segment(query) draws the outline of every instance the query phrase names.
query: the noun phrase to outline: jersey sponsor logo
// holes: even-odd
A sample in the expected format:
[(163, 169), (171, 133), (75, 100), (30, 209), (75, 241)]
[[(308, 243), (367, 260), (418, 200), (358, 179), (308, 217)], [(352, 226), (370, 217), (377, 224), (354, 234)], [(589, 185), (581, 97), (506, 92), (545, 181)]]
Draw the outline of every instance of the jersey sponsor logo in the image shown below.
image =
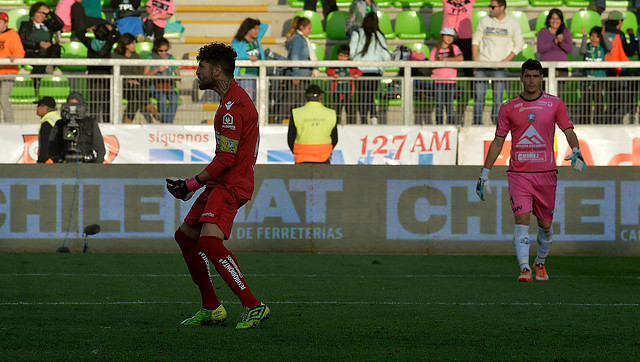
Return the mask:
[(546, 153), (543, 151), (538, 151), (536, 152), (517, 152), (515, 153), (515, 157), (518, 162), (545, 162), (546, 160)]
[(515, 147), (545, 147), (546, 145), (543, 139), (532, 124), (525, 132), (521, 137)]
[(538, 104), (545, 106), (545, 105), (549, 107), (552, 107), (553, 106), (553, 102), (549, 101), (540, 100), (539, 102), (538, 100)]
[(537, 106), (534, 106), (530, 107), (524, 107), (519, 109), (519, 112), (523, 112), (527, 110), (536, 109), (544, 109), (541, 107)]
[(231, 101), (228, 101), (225, 105), (226, 109), (229, 110), (230, 110), (231, 106), (235, 103)]
[(204, 213), (200, 216), (204, 216), (215, 217), (215, 214), (213, 213), (207, 212), (205, 213)]
[(222, 128), (225, 128), (235, 130), (236, 128), (233, 123), (233, 116), (228, 113), (227, 113), (223, 116), (222, 121)]
[(514, 109), (524, 106), (523, 105), (522, 101), (521, 103), (519, 103), (515, 105), (514, 104)]
[(535, 121), (535, 113), (531, 112), (530, 112), (527, 117), (528, 121), (531, 123)]

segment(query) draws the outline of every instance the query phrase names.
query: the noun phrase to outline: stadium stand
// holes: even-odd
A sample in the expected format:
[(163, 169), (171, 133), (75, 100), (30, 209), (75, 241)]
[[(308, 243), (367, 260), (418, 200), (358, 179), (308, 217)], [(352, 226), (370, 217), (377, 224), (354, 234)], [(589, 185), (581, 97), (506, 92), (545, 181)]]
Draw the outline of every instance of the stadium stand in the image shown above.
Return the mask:
[(413, 10), (408, 10), (400, 13), (396, 16), (395, 33), (401, 39), (426, 39), (428, 34), (424, 16), (420, 13)]

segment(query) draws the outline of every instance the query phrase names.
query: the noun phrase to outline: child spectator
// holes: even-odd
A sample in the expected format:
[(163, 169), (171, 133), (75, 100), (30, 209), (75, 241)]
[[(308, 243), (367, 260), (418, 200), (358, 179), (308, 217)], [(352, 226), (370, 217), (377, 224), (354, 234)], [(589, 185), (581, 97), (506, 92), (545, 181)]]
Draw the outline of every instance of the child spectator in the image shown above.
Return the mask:
[[(341, 77), (352, 77), (356, 78), (362, 75), (362, 71), (357, 68), (351, 67), (342, 67), (338, 68), (327, 68), (327, 75), (336, 78), (331, 85), (331, 89), (334, 107), (339, 119), (344, 107), (347, 117), (347, 124), (356, 124), (356, 107), (354, 101), (354, 92), (355, 90), (354, 81), (350, 79), (337, 80)], [(343, 44), (338, 47), (337, 56), (338, 60), (342, 61), (346, 61), (350, 60), (349, 51), (349, 45)]]
[(146, 3), (146, 10), (148, 15), (144, 23), (144, 28), (147, 35), (151, 37), (153, 40), (162, 38), (164, 36), (164, 32), (167, 22), (167, 20), (173, 16), (175, 10), (175, 6), (173, 0), (148, 0)]
[[(589, 122), (592, 114), (593, 116), (593, 123), (604, 123), (604, 106), (605, 102), (604, 89), (604, 82), (596, 80), (582, 82), (581, 91), (583, 105), (580, 113), (576, 119), (577, 123), (585, 124)], [(594, 27), (590, 30), (588, 42), (587, 40), (587, 34), (583, 26), (582, 29), (583, 35), (580, 53), (584, 58), (584, 61), (599, 62), (605, 61), (605, 56), (611, 47), (607, 37), (603, 37), (603, 27)], [(587, 77), (607, 77), (606, 69), (600, 68), (585, 69), (585, 73)], [(592, 101), (593, 103), (593, 112), (592, 109)]]
[[(453, 102), (457, 89), (457, 85), (455, 80), (441, 80), (435, 80), (434, 89), (435, 89), (436, 103), (435, 111), (436, 115), (436, 124), (443, 124), (443, 109), (446, 105), (447, 120), (447, 124), (458, 124), (453, 109)], [(456, 31), (450, 27), (443, 27), (440, 32), (440, 36), (430, 54), (429, 61), (463, 61), (463, 54), (457, 45), (453, 44), (456, 37)], [(431, 76), (435, 78), (453, 78), (457, 77), (457, 68), (434, 68)]]

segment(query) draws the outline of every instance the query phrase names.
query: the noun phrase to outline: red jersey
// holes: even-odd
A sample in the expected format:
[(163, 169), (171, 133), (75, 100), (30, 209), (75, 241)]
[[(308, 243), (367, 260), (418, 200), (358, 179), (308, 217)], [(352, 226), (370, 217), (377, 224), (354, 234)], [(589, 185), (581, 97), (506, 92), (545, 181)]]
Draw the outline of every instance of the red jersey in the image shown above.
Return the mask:
[(501, 106), (498, 117), (498, 123), (495, 136), (506, 137), (510, 130), (512, 136), (510, 160), (508, 170), (522, 172), (541, 172), (558, 170), (554, 156), (554, 145), (555, 125), (557, 124), (562, 131), (574, 127), (567, 113), (566, 106), (560, 98), (542, 92), (540, 97), (530, 101), (526, 100), (520, 96), (514, 98), (506, 102)]
[(207, 187), (215, 187), (233, 190), (240, 196), (250, 200), (254, 189), (254, 168), (257, 158), (259, 142), (259, 130), (258, 113), (253, 102), (244, 90), (239, 86), (237, 82), (233, 81), (222, 99), (214, 119), (214, 123), (216, 142), (216, 149), (214, 159), (205, 169), (214, 178), (207, 183)]

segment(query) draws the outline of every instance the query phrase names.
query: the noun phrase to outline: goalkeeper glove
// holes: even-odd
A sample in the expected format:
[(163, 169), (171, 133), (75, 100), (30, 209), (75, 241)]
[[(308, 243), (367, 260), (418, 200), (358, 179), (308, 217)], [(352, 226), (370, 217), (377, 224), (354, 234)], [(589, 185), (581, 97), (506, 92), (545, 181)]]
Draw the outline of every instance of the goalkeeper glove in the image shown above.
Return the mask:
[(571, 160), (571, 166), (578, 171), (581, 171), (586, 170), (586, 165), (582, 156), (580, 149), (577, 147), (573, 147), (572, 152), (573, 150), (573, 153), (565, 158), (565, 160)]
[(193, 178), (181, 179), (173, 177), (166, 178), (166, 186), (168, 191), (176, 198), (186, 201), (190, 199), (193, 195), (195, 191), (202, 187), (198, 175)]
[(489, 174), (490, 170), (486, 168), (482, 168), (481, 173), (476, 186), (476, 192), (479, 198), (483, 201), (485, 200), (485, 195), (491, 195), (491, 186), (489, 178)]

